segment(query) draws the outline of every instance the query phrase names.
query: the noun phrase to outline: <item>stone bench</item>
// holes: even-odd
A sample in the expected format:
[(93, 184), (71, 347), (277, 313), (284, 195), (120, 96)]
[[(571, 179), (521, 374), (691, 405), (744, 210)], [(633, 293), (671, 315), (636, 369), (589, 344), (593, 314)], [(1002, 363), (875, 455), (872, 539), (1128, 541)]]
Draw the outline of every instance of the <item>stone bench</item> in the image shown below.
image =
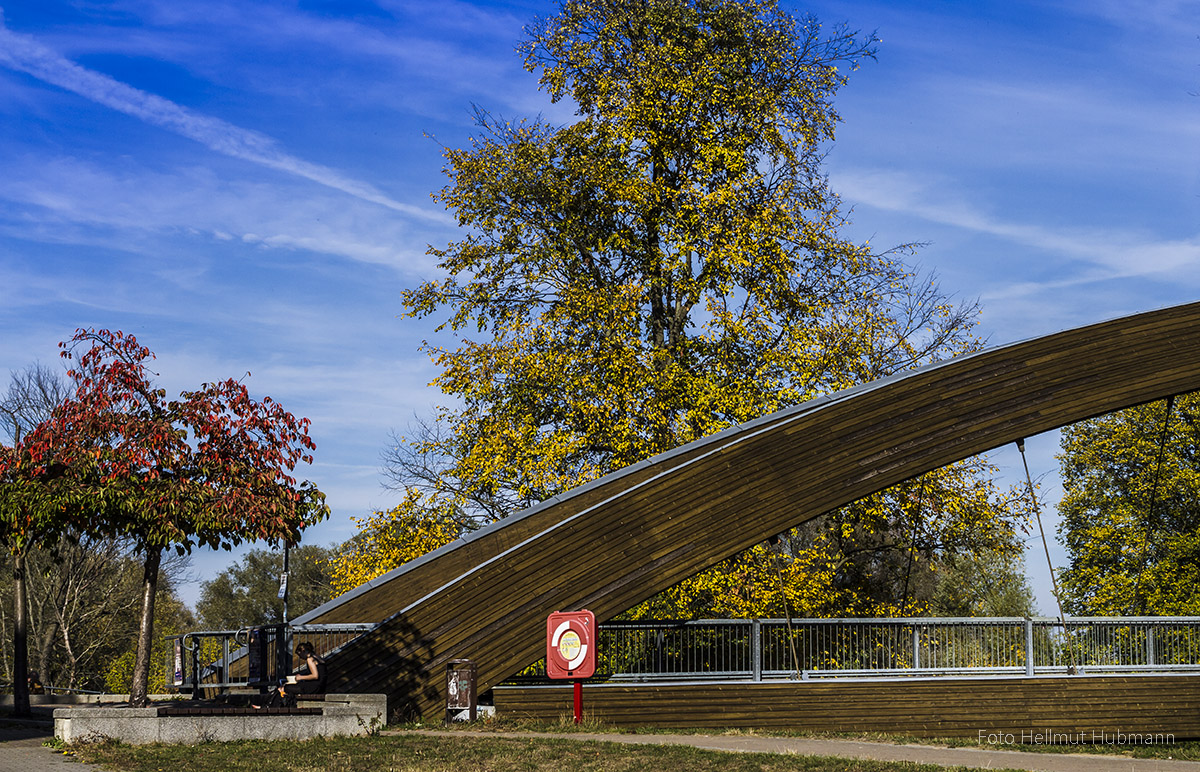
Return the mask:
[(366, 735), (378, 730), (387, 720), (387, 697), (382, 694), (326, 694), (315, 706), (255, 709), (243, 706), (197, 706), (184, 703), (137, 708), (123, 706), (58, 708), (54, 712), (56, 738), (67, 744), (115, 740), (129, 744), (162, 743), (188, 744), (249, 739), (277, 739), (300, 740), (320, 736)]

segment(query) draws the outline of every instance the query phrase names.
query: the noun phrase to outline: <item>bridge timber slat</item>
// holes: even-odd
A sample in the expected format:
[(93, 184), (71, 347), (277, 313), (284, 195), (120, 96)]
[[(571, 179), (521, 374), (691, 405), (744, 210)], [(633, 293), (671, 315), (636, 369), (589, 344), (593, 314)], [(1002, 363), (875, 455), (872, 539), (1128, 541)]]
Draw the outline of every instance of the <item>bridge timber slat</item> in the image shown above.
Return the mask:
[[(952, 679), (854, 682), (850, 681), (680, 684), (587, 684), (583, 690), (584, 715), (617, 727), (710, 728), (759, 728), (822, 732), (884, 733), (931, 737), (977, 737), (979, 732), (1013, 734), (1054, 732), (1086, 735), (1085, 742), (1092, 742), (1092, 732), (1170, 734), (1176, 741), (1200, 737), (1200, 676), (1066, 676), (1046, 678)], [(572, 696), (570, 686), (504, 686), (494, 691), (497, 710), (505, 715), (552, 721), (572, 714)]]
[(443, 668), (450, 659), (469, 658), (477, 664), (480, 691), (489, 688), (542, 656), (544, 621), (549, 612), (589, 607), (602, 622), (681, 580), (768, 537), (896, 483), (1022, 438), (1122, 408), (1200, 388), (1200, 304), (1190, 304), (1111, 321), (965, 356), (812, 401), (708, 437), (556, 497), (381, 577), (303, 617), (296, 622), (383, 621), (379, 628), (346, 646), (330, 663), (332, 689), (389, 693), (391, 704), (419, 714), (441, 714)]

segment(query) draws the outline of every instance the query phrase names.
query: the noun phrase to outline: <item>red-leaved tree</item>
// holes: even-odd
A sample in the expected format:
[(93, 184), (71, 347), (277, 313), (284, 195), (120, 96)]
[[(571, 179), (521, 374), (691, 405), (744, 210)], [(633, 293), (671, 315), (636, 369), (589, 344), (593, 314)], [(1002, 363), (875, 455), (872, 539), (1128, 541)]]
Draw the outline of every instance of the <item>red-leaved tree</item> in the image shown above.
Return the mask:
[(27, 556), (31, 550), (43, 544), (52, 543), (73, 524), (77, 526), (91, 513), (104, 506), (99, 489), (88, 485), (93, 476), (86, 472), (87, 465), (69, 474), (67, 468), (49, 450), (58, 444), (50, 439), (52, 425), (45, 421), (26, 435), (15, 437), (13, 446), (0, 446), (0, 542), (12, 555), (14, 603), (13, 656), (14, 714), (30, 715), (28, 683), (28, 624), (29, 618), (26, 569)]
[(74, 362), (68, 372), (76, 392), (55, 411), (51, 428), (30, 435), (31, 453), (68, 469), (91, 469), (95, 480), (87, 487), (97, 516), (90, 529), (132, 537), (145, 559), (140, 629), (130, 699), (132, 705), (146, 704), (155, 597), (163, 549), (173, 548), (182, 553), (197, 545), (228, 549), (246, 540), (297, 541), (301, 530), (329, 515), (322, 493), (310, 482), (299, 483), (290, 475), (299, 462), (312, 462), (308, 418), (297, 418), (269, 398), (253, 400), (244, 385), (234, 379), (205, 384), (172, 400), (153, 385), (147, 365), (155, 356), (131, 335), (105, 330), (80, 329), (71, 340), (60, 344), (63, 357)]

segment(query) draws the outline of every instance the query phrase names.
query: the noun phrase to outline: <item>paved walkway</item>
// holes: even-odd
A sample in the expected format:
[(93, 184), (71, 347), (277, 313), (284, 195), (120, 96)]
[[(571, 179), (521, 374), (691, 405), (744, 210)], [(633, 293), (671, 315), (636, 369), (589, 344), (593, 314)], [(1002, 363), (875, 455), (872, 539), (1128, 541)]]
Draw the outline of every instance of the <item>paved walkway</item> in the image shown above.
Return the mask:
[[(1123, 756), (1067, 753), (1037, 753), (976, 748), (948, 748), (924, 745), (905, 745), (847, 740), (808, 738), (789, 738), (739, 735), (639, 735), (608, 733), (560, 733), (440, 731), (414, 730), (414, 735), (548, 738), (650, 745), (687, 745), (703, 749), (731, 752), (748, 752), (832, 756), (845, 758), (908, 762), (991, 769), (1020, 769), (1042, 772), (1200, 772), (1200, 762), (1148, 759), (1134, 759)], [(384, 734), (404, 734), (404, 731), (385, 731)]]
[(8, 721), (0, 721), (0, 772), (62, 772), (66, 770), (79, 772), (87, 768), (41, 743), (53, 737), (53, 729), (51, 721), (44, 721), (28, 724), (18, 724)]
[[(1200, 762), (1130, 758), (1110, 755), (1038, 753), (972, 748), (946, 748), (923, 745), (906, 745), (833, 739), (772, 737), (737, 735), (645, 735), (598, 733), (474, 732), (470, 731), (386, 730), (385, 735), (411, 734), (456, 737), (466, 736), (536, 738), (649, 745), (688, 745), (707, 750), (830, 756), (845, 758), (908, 762), (992, 769), (1017, 769), (1047, 772), (1200, 772)], [(48, 722), (17, 728), (0, 721), (0, 772), (79, 772), (90, 768), (41, 745), (54, 734)]]

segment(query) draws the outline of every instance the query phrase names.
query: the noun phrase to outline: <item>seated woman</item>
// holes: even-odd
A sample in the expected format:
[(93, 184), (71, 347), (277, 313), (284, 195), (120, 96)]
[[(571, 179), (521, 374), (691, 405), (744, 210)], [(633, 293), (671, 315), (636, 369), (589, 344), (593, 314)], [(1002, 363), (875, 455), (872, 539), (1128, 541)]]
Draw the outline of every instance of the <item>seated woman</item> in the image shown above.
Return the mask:
[[(304, 661), (301, 672), (288, 676), (285, 682), (272, 692), (266, 707), (291, 707), (296, 705), (296, 694), (316, 694), (325, 692), (326, 670), (324, 661), (315, 652), (314, 648), (310, 642), (301, 642), (296, 646), (295, 654)], [(251, 705), (255, 708), (263, 707), (257, 704)]]

